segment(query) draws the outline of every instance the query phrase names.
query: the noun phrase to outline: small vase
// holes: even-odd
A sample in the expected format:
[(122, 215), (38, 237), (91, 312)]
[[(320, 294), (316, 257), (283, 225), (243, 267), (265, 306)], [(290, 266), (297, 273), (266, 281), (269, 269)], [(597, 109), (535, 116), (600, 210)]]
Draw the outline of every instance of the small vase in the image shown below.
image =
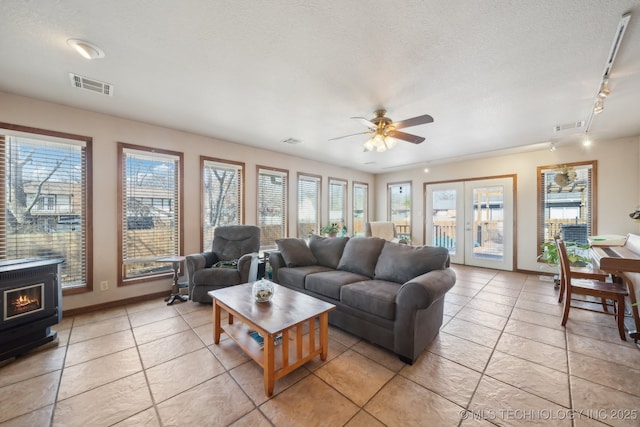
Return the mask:
[(253, 296), (256, 302), (267, 302), (271, 300), (274, 294), (275, 290), (273, 282), (264, 279), (260, 279), (253, 284), (252, 288)]

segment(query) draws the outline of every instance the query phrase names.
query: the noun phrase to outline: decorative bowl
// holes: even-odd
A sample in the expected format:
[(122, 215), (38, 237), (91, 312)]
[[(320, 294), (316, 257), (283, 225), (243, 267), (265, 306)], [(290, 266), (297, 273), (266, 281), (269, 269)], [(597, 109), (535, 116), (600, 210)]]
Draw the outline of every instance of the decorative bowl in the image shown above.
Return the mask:
[(267, 302), (271, 300), (274, 294), (275, 290), (273, 282), (263, 279), (254, 282), (252, 289), (254, 298), (256, 302)]

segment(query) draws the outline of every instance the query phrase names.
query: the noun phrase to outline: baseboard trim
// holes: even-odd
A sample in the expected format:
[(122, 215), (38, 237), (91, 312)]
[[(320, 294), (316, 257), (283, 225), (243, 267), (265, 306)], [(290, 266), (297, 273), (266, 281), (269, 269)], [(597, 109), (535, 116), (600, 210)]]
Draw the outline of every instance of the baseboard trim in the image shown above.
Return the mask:
[(106, 309), (115, 307), (119, 307), (123, 305), (146, 301), (167, 296), (167, 292), (166, 291), (160, 292), (123, 299), (89, 306), (66, 310), (63, 310), (63, 317), (70, 317), (102, 309)]

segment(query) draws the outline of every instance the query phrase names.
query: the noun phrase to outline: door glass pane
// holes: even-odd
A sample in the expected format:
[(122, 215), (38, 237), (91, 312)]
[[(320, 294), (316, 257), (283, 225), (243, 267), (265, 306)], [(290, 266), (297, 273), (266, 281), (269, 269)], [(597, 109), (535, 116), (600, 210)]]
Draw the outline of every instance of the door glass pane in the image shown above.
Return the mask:
[(368, 217), (367, 213), (368, 197), (368, 185), (365, 183), (353, 183), (353, 228), (352, 232), (353, 236), (364, 236), (365, 232), (365, 225)]
[(388, 196), (389, 204), (388, 209), (389, 220), (395, 224), (398, 238), (411, 241), (411, 183), (406, 183), (388, 184)]
[(455, 189), (447, 189), (445, 190), (434, 190), (432, 203), (433, 209), (433, 227), (432, 234), (433, 238), (432, 245), (444, 247), (449, 250), (450, 255), (456, 255), (456, 205), (457, 193)]
[(502, 260), (504, 256), (503, 234), (504, 216), (504, 186), (490, 186), (488, 187), (477, 187), (473, 189), (473, 220), (472, 224), (473, 242), (473, 257), (485, 259)]

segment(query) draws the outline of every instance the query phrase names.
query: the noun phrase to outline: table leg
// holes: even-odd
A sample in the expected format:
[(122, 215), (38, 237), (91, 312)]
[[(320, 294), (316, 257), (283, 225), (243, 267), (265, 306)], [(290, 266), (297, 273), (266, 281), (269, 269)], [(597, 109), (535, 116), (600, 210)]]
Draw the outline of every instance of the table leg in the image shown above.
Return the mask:
[(173, 262), (173, 279), (172, 294), (164, 301), (168, 301), (166, 305), (171, 305), (178, 299), (181, 301), (187, 301), (188, 297), (180, 294), (180, 291), (178, 281), (179, 262)]
[[(320, 338), (321, 352), (320, 356), (322, 361), (326, 360), (328, 352), (328, 313), (327, 312), (320, 314)], [(310, 332), (313, 333), (313, 331)]]
[(221, 307), (214, 300), (213, 309), (213, 320), (214, 326), (213, 333), (214, 343), (219, 344), (221, 332)]
[(274, 372), (274, 335), (269, 334), (264, 337), (264, 348), (263, 346), (264, 358), (263, 360), (264, 364), (264, 386), (265, 392), (267, 396), (271, 396), (273, 394), (275, 377)]

